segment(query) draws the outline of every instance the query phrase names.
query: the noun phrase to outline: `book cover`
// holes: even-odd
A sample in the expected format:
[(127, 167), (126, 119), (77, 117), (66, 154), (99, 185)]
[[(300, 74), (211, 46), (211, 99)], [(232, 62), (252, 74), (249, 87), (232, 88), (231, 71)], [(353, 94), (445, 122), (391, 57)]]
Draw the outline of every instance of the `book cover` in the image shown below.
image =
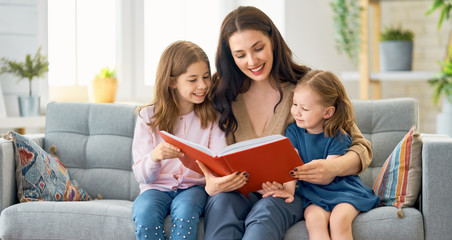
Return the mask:
[(228, 175), (237, 171), (241, 172), (245, 171), (249, 173), (248, 183), (239, 191), (243, 193), (249, 193), (262, 189), (262, 183), (269, 181), (274, 181), (282, 183), (295, 180), (289, 173), (294, 168), (303, 164), (303, 162), (288, 138), (281, 135), (275, 135), (238, 142), (227, 147), (217, 154), (206, 147), (175, 136), (164, 131), (158, 132), (165, 141), (179, 148), (185, 154), (180, 159), (184, 166), (198, 173), (203, 174), (196, 162), (197, 159), (202, 162), (213, 172), (219, 176), (223, 176)]

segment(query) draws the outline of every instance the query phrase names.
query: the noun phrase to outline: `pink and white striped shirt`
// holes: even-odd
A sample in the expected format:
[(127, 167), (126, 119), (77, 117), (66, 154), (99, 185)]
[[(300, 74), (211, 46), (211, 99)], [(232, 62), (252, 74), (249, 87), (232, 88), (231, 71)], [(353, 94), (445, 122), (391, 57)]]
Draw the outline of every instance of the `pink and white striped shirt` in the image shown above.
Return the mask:
[[(136, 180), (138, 181), (141, 193), (149, 189), (157, 189), (163, 191), (174, 191), (178, 189), (185, 189), (195, 185), (205, 186), (205, 180), (203, 176), (185, 167), (177, 158), (171, 159), (166, 159), (159, 162), (154, 162), (151, 158), (151, 153), (156, 146), (163, 141), (157, 131), (153, 131), (147, 124), (154, 111), (154, 106), (150, 106), (140, 110), (141, 117), (138, 115), (134, 134), (132, 150), (134, 163), (133, 168)], [(203, 129), (199, 118), (193, 112), (180, 116), (177, 122), (174, 135), (205, 146), (217, 153), (227, 146), (226, 139), (223, 131), (220, 130), (217, 122), (210, 123), (207, 128)]]

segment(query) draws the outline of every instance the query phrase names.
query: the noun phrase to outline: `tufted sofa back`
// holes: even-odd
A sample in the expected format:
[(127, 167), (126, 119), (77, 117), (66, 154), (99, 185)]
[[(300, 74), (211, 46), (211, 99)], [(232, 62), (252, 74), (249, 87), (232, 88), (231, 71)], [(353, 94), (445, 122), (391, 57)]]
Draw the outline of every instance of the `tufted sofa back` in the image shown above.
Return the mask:
[(136, 118), (135, 110), (136, 106), (117, 104), (64, 103), (51, 102), (47, 105), (46, 114), (46, 123), (44, 149), (48, 152), (50, 145), (56, 145), (56, 154), (69, 170), (70, 178), (74, 180), (94, 197), (101, 194), (104, 199), (115, 199), (134, 200), (139, 193), (139, 188), (131, 168), (133, 163), (131, 150)]
[[(52, 102), (47, 105), (46, 127), (44, 144), (44, 148), (48, 151), (51, 145), (55, 145), (57, 149), (57, 155), (64, 164), (68, 167), (71, 179), (75, 181), (93, 196), (100, 194), (106, 199), (118, 199), (133, 200), (139, 195), (139, 189), (132, 170), (133, 159), (131, 150), (136, 118), (135, 110), (136, 106), (117, 104), (63, 103)], [(352, 100), (358, 126), (365, 138), (371, 141), (373, 153), (373, 161), (367, 170), (360, 175), (364, 183), (371, 187), (383, 163), (398, 143), (410, 129), (412, 125), (418, 126), (418, 105), (415, 99), (409, 98), (400, 98), (396, 99), (376, 100)]]
[(418, 104), (416, 100), (412, 98), (397, 98), (393, 99), (371, 100), (353, 100), (352, 102), (355, 113), (356, 121), (358, 127), (361, 131), (365, 138), (372, 142), (373, 161), (367, 170), (360, 175), (364, 183), (371, 187), (385, 161), (397, 145), (414, 124), (418, 128)]

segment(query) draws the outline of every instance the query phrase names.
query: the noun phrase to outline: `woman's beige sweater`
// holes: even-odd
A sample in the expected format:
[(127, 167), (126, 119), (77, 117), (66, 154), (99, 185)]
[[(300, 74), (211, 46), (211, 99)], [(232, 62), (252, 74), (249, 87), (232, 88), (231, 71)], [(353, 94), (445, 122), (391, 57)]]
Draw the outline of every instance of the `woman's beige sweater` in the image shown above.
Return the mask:
[[(282, 88), (283, 90), (283, 98), (281, 102), (277, 107), (272, 117), (265, 128), (264, 133), (261, 137), (277, 134), (284, 135), (287, 126), (294, 121), (290, 111), (292, 103), (294, 84), (288, 84)], [(258, 137), (255, 132), (248, 115), (242, 94), (239, 94), (236, 101), (232, 105), (232, 109), (238, 125), (237, 130), (233, 133), (228, 135), (228, 144), (256, 138)], [(353, 127), (351, 132), (352, 144), (348, 151), (355, 151), (359, 156), (362, 163), (362, 167), (361, 172), (365, 170), (368, 167), (372, 160), (372, 156), (371, 143), (363, 137), (363, 135), (355, 124)]]

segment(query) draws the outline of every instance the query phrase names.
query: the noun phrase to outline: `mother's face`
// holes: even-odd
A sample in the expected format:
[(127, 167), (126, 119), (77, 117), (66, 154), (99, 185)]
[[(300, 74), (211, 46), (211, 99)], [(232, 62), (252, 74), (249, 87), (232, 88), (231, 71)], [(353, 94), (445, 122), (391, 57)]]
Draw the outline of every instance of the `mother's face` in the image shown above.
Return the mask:
[(271, 39), (266, 35), (260, 31), (256, 30), (245, 30), (241, 31), (238, 31), (229, 37), (229, 42), (231, 53), (236, 64), (243, 73), (251, 79), (255, 81), (269, 81), (269, 78), (273, 63), (273, 49)]

